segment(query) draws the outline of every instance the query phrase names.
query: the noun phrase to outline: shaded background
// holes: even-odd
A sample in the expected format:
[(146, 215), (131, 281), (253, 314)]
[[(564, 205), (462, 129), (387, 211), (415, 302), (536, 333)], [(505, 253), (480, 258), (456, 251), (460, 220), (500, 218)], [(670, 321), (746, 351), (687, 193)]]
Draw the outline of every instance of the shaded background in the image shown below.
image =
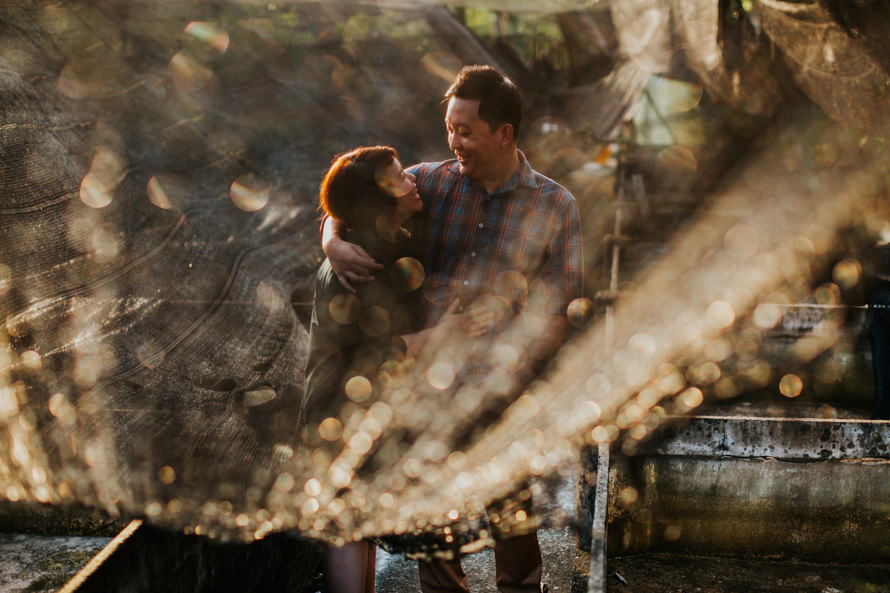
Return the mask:
[[(826, 414), (868, 414), (873, 398), (859, 309), (867, 291), (869, 249), (890, 232), (885, 210), (890, 10), (881, 2), (685, 0), (601, 2), (416, 4), (344, 2), (17, 2), (0, 11), (0, 222), (0, 314), (6, 324), (0, 356), (0, 495), (10, 504), (84, 505), (117, 516), (143, 516), (161, 526), (224, 538), (252, 539), (293, 527), (323, 538), (425, 528), (507, 492), (524, 477), (559, 471), (581, 444), (622, 439), (629, 451), (670, 413), (683, 413), (701, 402), (763, 391), (780, 403), (803, 393)], [(405, 163), (448, 158), (439, 97), (464, 63), (492, 63), (516, 80), (526, 96), (526, 123), (520, 144), (535, 168), (565, 184), (578, 199), (585, 232), (586, 300), (578, 304), (574, 347), (536, 399), (523, 400), (499, 430), (486, 431), (456, 458), (433, 447), (418, 467), (394, 431), (376, 435), (377, 447), (392, 441), (390, 471), (357, 472), (351, 496), (321, 510), (292, 431), (305, 363), (307, 305), (320, 254), (316, 200), (318, 182), (335, 154), (360, 144), (392, 143)], [(512, 421), (545, 434), (489, 467)], [(640, 413), (622, 404), (676, 370), (682, 386), (666, 388)], [(453, 491), (432, 495), (462, 474), (488, 476), (470, 503)], [(714, 323), (680, 340), (682, 312)], [(623, 317), (605, 323), (618, 292), (632, 297)], [(619, 285), (611, 282), (612, 246), (624, 246)], [(475, 419), (430, 420), (438, 430), (462, 430)], [(718, 301), (732, 305), (729, 323), (707, 306)], [(800, 302), (824, 306), (817, 314), (787, 312)], [(614, 227), (618, 201), (627, 203), (621, 231)], [(771, 309), (755, 309), (758, 301), (782, 305), (778, 318)], [(443, 466), (451, 475), (423, 471), (424, 463)], [(719, 257), (742, 263), (734, 276)], [(640, 375), (628, 372), (629, 355), (640, 363)], [(639, 438), (627, 438), (634, 426), (646, 426)], [(659, 347), (637, 337), (645, 329)]]

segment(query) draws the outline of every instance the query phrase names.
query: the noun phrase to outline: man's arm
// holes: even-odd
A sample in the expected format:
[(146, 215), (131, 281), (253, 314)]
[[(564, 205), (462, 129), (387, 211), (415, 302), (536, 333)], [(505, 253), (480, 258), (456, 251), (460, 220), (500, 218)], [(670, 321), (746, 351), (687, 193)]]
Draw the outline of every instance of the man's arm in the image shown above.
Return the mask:
[(550, 310), (539, 337), (529, 346), (528, 354), (534, 368), (540, 370), (556, 353), (566, 337), (570, 326), (567, 316), (568, 302), (583, 295), (583, 274), (584, 270), (580, 215), (574, 197), (564, 201), (559, 217), (562, 223), (550, 241), (547, 250), (547, 263), (544, 270), (544, 286), (547, 293)]
[(351, 293), (355, 293), (354, 283), (369, 282), (373, 280), (373, 272), (380, 270), (384, 267), (375, 261), (367, 252), (358, 245), (345, 241), (339, 237), (346, 230), (345, 223), (327, 216), (322, 223), (322, 248), (341, 284)]

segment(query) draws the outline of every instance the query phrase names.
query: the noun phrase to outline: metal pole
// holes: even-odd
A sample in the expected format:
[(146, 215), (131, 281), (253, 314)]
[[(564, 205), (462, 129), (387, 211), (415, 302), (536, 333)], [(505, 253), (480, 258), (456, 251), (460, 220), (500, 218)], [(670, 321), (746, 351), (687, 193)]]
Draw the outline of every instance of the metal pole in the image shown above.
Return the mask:
[(610, 444), (607, 440), (598, 445), (597, 476), (591, 539), (590, 565), (589, 569), (588, 588), (588, 593), (606, 593), (606, 574), (607, 558), (606, 549), (609, 469), (610, 457)]

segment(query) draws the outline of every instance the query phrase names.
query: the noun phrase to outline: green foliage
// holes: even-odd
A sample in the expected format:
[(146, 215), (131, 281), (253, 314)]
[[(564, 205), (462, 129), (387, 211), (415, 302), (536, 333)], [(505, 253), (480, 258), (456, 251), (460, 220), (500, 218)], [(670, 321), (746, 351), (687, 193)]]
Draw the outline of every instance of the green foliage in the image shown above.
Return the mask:
[(507, 44), (530, 70), (535, 70), (537, 62), (546, 61), (557, 69), (565, 69), (569, 68), (568, 57), (560, 27), (552, 14), (522, 13), (509, 13), (482, 8), (467, 7), (463, 13), (466, 26), (489, 44), (496, 39)]

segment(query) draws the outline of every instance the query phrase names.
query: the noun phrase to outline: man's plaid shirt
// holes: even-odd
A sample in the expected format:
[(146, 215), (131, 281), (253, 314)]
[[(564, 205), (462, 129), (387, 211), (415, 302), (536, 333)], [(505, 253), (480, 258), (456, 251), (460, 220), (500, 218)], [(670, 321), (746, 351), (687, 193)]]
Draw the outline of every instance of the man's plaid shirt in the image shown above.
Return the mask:
[(564, 314), (568, 303), (583, 293), (583, 261), (580, 218), (575, 198), (562, 186), (533, 170), (519, 151), (520, 167), (513, 178), (490, 194), (479, 184), (460, 174), (456, 159), (435, 163), (422, 163), (407, 169), (414, 175), (425, 206), (427, 240), (425, 293), (431, 304), (427, 324), (433, 325), (457, 295), (464, 305), (485, 292), (498, 291), (498, 286), (511, 286), (515, 295), (517, 285), (536, 286), (539, 282), (550, 313)]

